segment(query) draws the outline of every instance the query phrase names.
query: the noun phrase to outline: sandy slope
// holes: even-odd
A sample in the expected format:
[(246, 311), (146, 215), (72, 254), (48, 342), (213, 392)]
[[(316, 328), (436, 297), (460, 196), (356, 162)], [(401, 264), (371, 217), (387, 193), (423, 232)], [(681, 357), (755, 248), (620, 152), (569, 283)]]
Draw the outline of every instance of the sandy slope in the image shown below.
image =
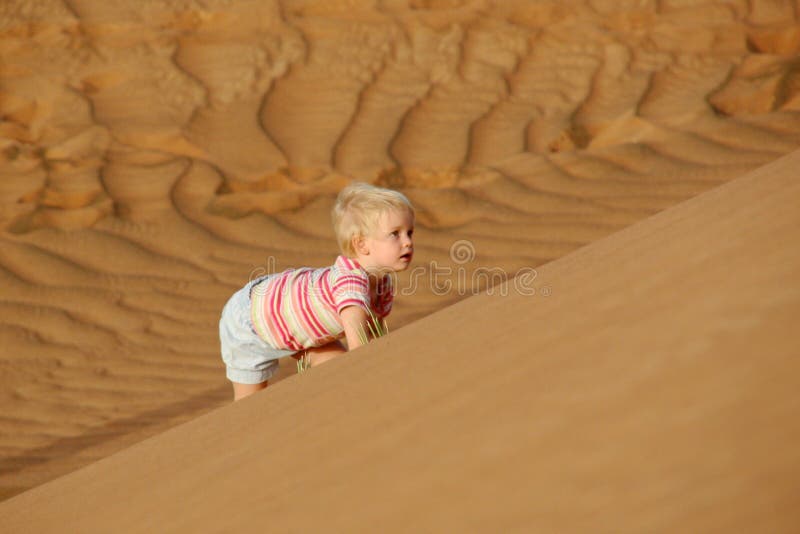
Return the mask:
[[(516, 290), (468, 298), (331, 363), (238, 403), (215, 411), (97, 463), (0, 504), (6, 528), (14, 532), (180, 532), (248, 530), (413, 531), (424, 529), (503, 531), (752, 531), (791, 532), (800, 519), (795, 500), (800, 483), (800, 436), (796, 318), (800, 310), (800, 190), (800, 151), (541, 267), (531, 296)], [(547, 298), (539, 294), (546, 285), (553, 291)]]
[[(336, 255), (327, 215), (337, 189), (354, 177), (404, 190), (419, 208), (416, 278), (406, 273), (390, 324), (396, 329), (463, 299), (489, 284), (543, 264), (766, 163), (800, 146), (800, 31), (797, 1), (689, 1), (373, 1), (155, 0), (9, 0), (0, 3), (0, 465), (0, 497), (11, 495), (74, 469), (227, 402), (229, 393), (218, 355), (216, 323), (222, 304), (252, 273), (301, 265), (327, 265)], [(475, 277), (478, 268), (494, 268), (498, 278)], [(433, 282), (434, 270), (452, 269)]]

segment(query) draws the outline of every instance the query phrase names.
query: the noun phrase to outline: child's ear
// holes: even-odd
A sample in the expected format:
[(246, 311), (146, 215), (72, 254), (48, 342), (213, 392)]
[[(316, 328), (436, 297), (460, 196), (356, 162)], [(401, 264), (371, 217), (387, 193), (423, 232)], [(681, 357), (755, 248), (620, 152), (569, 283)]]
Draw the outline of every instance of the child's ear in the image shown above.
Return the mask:
[(354, 236), (352, 239), (352, 243), (354, 250), (358, 253), (362, 255), (369, 255), (369, 250), (366, 244), (366, 239), (362, 236)]

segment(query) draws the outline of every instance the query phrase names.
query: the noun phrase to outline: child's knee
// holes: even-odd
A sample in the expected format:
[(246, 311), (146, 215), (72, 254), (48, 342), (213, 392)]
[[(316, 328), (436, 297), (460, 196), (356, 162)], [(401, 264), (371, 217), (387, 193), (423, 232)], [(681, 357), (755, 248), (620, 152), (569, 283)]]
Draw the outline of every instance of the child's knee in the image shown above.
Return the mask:
[[(342, 352), (346, 352), (346, 349), (339, 340), (335, 340), (327, 344), (317, 347), (312, 347), (306, 350), (312, 354), (335, 353)], [(302, 356), (302, 352), (295, 356), (298, 357)]]
[[(314, 347), (307, 349), (310, 359), (312, 367), (347, 352), (344, 346), (337, 340), (319, 347)], [(303, 356), (303, 352), (296, 354), (297, 359)]]
[(232, 382), (234, 393), (234, 401), (240, 400), (261, 390), (266, 388), (268, 385), (268, 381), (264, 381), (264, 382), (256, 384), (247, 384)]

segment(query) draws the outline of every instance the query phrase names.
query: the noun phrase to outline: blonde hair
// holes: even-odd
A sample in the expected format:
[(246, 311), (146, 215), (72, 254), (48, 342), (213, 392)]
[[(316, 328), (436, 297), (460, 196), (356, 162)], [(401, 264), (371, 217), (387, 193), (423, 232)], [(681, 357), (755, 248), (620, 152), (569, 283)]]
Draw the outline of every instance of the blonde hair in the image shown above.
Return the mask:
[(332, 218), (334, 230), (339, 247), (344, 256), (351, 257), (357, 256), (352, 241), (355, 236), (366, 236), (377, 227), (381, 216), (385, 213), (394, 210), (407, 210), (414, 217), (415, 211), (411, 203), (406, 196), (397, 191), (379, 187), (363, 182), (351, 182), (340, 191), (332, 210)]

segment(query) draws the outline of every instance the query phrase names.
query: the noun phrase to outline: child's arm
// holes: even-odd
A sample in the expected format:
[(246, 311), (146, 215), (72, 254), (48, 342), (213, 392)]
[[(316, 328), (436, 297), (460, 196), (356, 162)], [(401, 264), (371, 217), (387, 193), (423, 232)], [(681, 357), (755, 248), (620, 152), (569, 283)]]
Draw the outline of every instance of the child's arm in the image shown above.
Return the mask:
[(343, 308), (340, 313), (349, 351), (353, 350), (363, 344), (359, 335), (359, 331), (367, 332), (367, 313), (365, 309), (360, 306), (354, 305)]

